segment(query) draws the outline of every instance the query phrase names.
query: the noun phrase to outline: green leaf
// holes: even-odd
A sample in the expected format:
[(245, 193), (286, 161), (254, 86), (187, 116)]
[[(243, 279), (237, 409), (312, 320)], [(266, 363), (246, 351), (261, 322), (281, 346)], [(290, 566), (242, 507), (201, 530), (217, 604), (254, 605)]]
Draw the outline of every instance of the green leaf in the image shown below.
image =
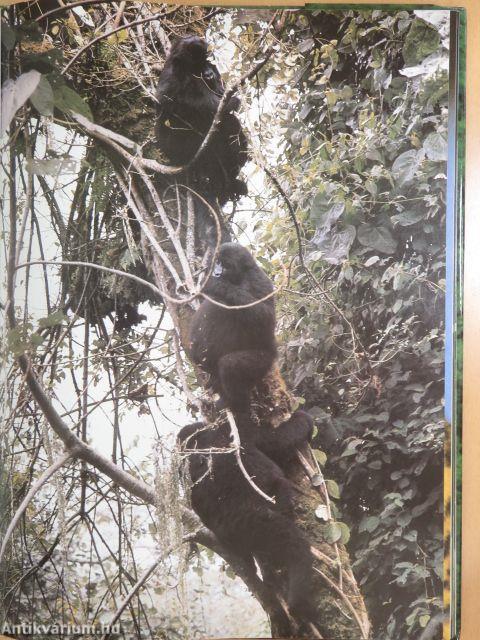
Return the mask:
[(338, 230), (334, 228), (330, 228), (326, 229), (322, 228), (317, 231), (312, 239), (312, 243), (314, 243), (321, 254), (321, 259), (330, 264), (334, 265), (338, 265), (348, 258), (351, 247), (355, 239), (356, 231), (354, 225), (349, 225), (343, 230)]
[(439, 133), (434, 132), (428, 135), (423, 145), (427, 158), (432, 161), (443, 162), (447, 162), (448, 149), (448, 145), (446, 137)]
[(20, 328), (16, 328), (8, 331), (7, 336), (7, 348), (13, 355), (17, 356), (23, 354), (27, 350), (29, 345), (25, 339), (25, 335)]
[(425, 211), (405, 211), (401, 213), (393, 216), (392, 215), (391, 220), (392, 224), (402, 226), (410, 226), (422, 220), (425, 216)]
[(342, 528), (339, 523), (335, 522), (330, 522), (324, 526), (323, 530), (323, 534), (325, 541), (331, 544), (334, 544), (341, 541), (342, 537)]
[(27, 101), (35, 90), (41, 78), (41, 74), (38, 71), (32, 70), (22, 74), (14, 80), (10, 79), (6, 80), (2, 86), (1, 95), (1, 113), (0, 111), (1, 120), (0, 127), (2, 132), (7, 131), (16, 113)]
[(425, 614), (419, 617), (419, 623), (422, 628), (425, 628), (430, 620), (431, 616), (427, 614)]
[(412, 149), (399, 155), (395, 160), (392, 166), (392, 173), (395, 180), (395, 184), (398, 189), (409, 183), (414, 179), (416, 172), (424, 158), (425, 154), (424, 150), (418, 150)]
[(327, 461), (327, 457), (326, 453), (320, 450), (315, 449), (313, 452), (315, 458), (320, 465), (323, 466), (325, 465)]
[(340, 499), (340, 490), (338, 484), (333, 480), (326, 480), (325, 482), (327, 489), (328, 492), (331, 497), (335, 499)]
[(225, 571), (225, 575), (232, 580), (235, 580), (237, 577), (234, 571), (230, 566), (231, 565), (227, 565)]
[(33, 346), (39, 346), (43, 343), (45, 338), (37, 333), (33, 333), (30, 337), (30, 341)]
[(380, 260), (380, 257), (378, 256), (371, 256), (364, 264), (365, 267), (369, 267), (372, 266)]
[(380, 523), (380, 518), (376, 516), (368, 516), (361, 521), (359, 528), (360, 532), (366, 531), (371, 533), (377, 528)]
[(351, 535), (350, 530), (347, 524), (342, 522), (337, 522), (336, 524), (340, 527), (341, 531), (341, 537), (340, 542), (345, 545), (349, 542), (350, 538)]
[(54, 97), (52, 88), (46, 77), (42, 75), (39, 82), (38, 86), (30, 97), (30, 101), (38, 112), (43, 116), (52, 116), (54, 108)]
[(413, 21), (406, 37), (402, 53), (406, 65), (411, 66), (416, 65), (429, 55), (437, 51), (440, 45), (440, 36), (438, 32), (434, 27), (423, 20), (418, 18)]
[(66, 315), (61, 311), (57, 311), (44, 318), (39, 319), (39, 328), (45, 328), (52, 327), (60, 324), (64, 321), (68, 319)]
[(89, 107), (80, 95), (75, 91), (66, 85), (63, 80), (56, 78), (51, 73), (49, 77), (52, 87), (55, 107), (67, 114), (71, 112), (75, 112), (86, 117), (90, 120), (94, 120)]
[(395, 253), (397, 246), (397, 242), (394, 238), (389, 230), (385, 227), (378, 227), (368, 224), (362, 224), (357, 231), (357, 236), (360, 243), (366, 247), (388, 255)]

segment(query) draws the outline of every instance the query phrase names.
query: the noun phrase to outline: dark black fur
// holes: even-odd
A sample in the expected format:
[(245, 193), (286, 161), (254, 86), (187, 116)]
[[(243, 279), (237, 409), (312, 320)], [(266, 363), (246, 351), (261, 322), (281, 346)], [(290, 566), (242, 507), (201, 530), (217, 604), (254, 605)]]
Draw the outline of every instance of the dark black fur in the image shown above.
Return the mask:
[[(212, 124), (225, 88), (217, 69), (207, 58), (207, 43), (196, 35), (178, 40), (173, 46), (160, 77), (156, 95), (158, 100), (157, 140), (159, 147), (175, 165), (183, 166), (191, 161)], [(234, 200), (248, 192), (245, 183), (236, 177), (247, 159), (247, 144), (238, 119), (233, 113), (239, 106), (239, 99), (234, 96), (230, 101), (219, 128), (193, 170), (193, 175), (203, 181), (203, 186), (223, 204), (228, 200)]]
[[(315, 615), (310, 596), (312, 592), (312, 556), (308, 541), (293, 520), (293, 500), (294, 488), (279, 466), (259, 449), (262, 438), (260, 434), (268, 429), (254, 425), (244, 415), (237, 423), (242, 443), (242, 460), (247, 472), (257, 486), (276, 500), (275, 506), (262, 498), (250, 485), (239, 468), (234, 453), (208, 452), (212, 449), (228, 449), (231, 445), (229, 424), (207, 426), (201, 422), (183, 427), (178, 437), (183, 448), (191, 451), (188, 456), (190, 477), (192, 482), (191, 494), (192, 506), (203, 522), (227, 548), (242, 558), (251, 571), (255, 573), (254, 557), (259, 564), (266, 579), (281, 575), (286, 586), (286, 597), (291, 613), (313, 622)], [(296, 415), (301, 424), (308, 422), (311, 436), (312, 420), (301, 411), (299, 416), (295, 413), (284, 433), (290, 429), (294, 432)], [(282, 441), (281, 425), (271, 437)], [(282, 444), (291, 445), (295, 439), (291, 433)], [(265, 447), (270, 451), (272, 446), (269, 437)], [(305, 431), (300, 427), (301, 439), (306, 437)], [(283, 446), (277, 446), (276, 453), (283, 450)], [(291, 454), (283, 452), (280, 457)]]
[[(210, 375), (210, 387), (220, 394), (225, 404), (235, 412), (249, 412), (250, 392), (271, 368), (277, 353), (275, 334), (275, 310), (273, 296), (265, 301), (243, 309), (225, 309), (205, 299), (192, 319), (190, 332), (191, 359)], [(245, 305), (261, 299), (273, 291), (273, 285), (247, 249), (235, 243), (226, 243), (220, 246), (217, 264), (203, 291), (213, 299), (230, 306)]]

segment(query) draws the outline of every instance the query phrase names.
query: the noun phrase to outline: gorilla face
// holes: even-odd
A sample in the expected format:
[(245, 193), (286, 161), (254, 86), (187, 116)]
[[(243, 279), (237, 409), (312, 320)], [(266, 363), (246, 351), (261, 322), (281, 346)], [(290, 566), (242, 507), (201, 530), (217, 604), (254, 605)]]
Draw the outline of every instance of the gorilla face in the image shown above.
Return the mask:
[(187, 71), (200, 73), (204, 68), (207, 62), (207, 55), (208, 51), (207, 44), (203, 39), (195, 36), (191, 36), (176, 42), (173, 46), (171, 52), (171, 57), (176, 67), (181, 68)]
[(220, 248), (215, 266), (212, 272), (212, 278), (221, 278), (233, 284), (238, 285), (250, 278), (250, 272), (259, 269), (253, 257), (247, 249), (235, 243), (224, 243)]

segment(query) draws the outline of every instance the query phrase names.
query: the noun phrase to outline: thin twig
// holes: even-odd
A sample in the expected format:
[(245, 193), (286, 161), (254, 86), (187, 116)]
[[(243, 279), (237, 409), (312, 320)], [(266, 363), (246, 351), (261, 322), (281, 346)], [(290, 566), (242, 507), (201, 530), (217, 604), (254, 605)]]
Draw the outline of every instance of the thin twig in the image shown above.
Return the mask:
[(362, 635), (362, 640), (368, 640), (369, 634), (368, 630), (365, 628), (363, 623), (358, 613), (355, 608), (350, 601), (349, 597), (345, 594), (343, 590), (338, 587), (326, 574), (316, 567), (314, 569), (330, 587), (332, 589), (337, 593), (344, 602), (355, 619), (356, 622)]
[(94, 263), (82, 261), (47, 260), (35, 260), (33, 261), (25, 262), (17, 265), (16, 269), (26, 268), (32, 265), (55, 265), (78, 266), (82, 266), (92, 268), (110, 273), (130, 279), (139, 283), (155, 292), (158, 295), (162, 297), (166, 294), (151, 283), (138, 276), (112, 268), (107, 267)]
[(276, 500), (264, 492), (255, 484), (245, 468), (241, 456), (241, 450), (242, 446), (237, 426), (233, 415), (231, 411), (227, 410), (226, 412), (231, 432), (233, 445), (234, 445), (235, 456), (240, 469), (247, 481), (258, 494), (270, 503), (275, 504)]
[(77, 0), (77, 1), (65, 4), (59, 7), (57, 7), (42, 14), (35, 19), (36, 23), (61, 12), (67, 11), (79, 6), (101, 4), (111, 4), (111, 0)]
[(120, 26), (98, 36), (79, 49), (69, 62), (65, 66), (61, 72), (63, 76), (68, 70), (81, 55), (92, 46), (98, 42), (118, 32), (132, 27), (137, 25), (142, 24), (163, 18), (177, 12), (178, 8), (175, 7), (169, 11), (157, 12), (159, 13)]
[(73, 456), (72, 452), (68, 451), (45, 470), (32, 486), (22, 501), (15, 513), (5, 533), (0, 550), (0, 565), (2, 561), (10, 538), (21, 517), (25, 512), (30, 503), (35, 496), (52, 476), (66, 464)]
[(263, 169), (268, 177), (274, 185), (283, 199), (287, 207), (289, 214), (294, 225), (297, 238), (298, 250), (298, 255), (301, 266), (305, 270), (304, 254), (300, 226), (296, 217), (296, 215), (291, 202), (285, 191), (276, 177), (266, 166), (262, 166)]

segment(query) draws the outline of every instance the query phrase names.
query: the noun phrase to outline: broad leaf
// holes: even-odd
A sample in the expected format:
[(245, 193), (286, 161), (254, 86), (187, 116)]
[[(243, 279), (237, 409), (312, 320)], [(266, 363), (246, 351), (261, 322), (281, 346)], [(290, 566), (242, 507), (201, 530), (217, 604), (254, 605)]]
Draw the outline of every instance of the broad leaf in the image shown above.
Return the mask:
[(337, 543), (341, 541), (342, 537), (342, 528), (339, 523), (335, 522), (330, 522), (324, 526), (323, 530), (323, 534), (326, 541), (331, 544)]
[(357, 234), (359, 242), (364, 246), (370, 249), (375, 250), (388, 255), (395, 253), (397, 246), (397, 241), (386, 227), (378, 227), (368, 224), (362, 224), (358, 229)]
[[(92, 121), (93, 117), (89, 107), (79, 94), (68, 86), (63, 82), (58, 80), (54, 83), (52, 83), (55, 107), (67, 114), (71, 112), (76, 112)], [(52, 74), (50, 74), (51, 79)]]
[(447, 160), (448, 150), (448, 144), (446, 138), (442, 134), (434, 132), (428, 135), (423, 145), (426, 155), (429, 160), (440, 162), (444, 162)]
[(420, 221), (425, 217), (425, 211), (405, 211), (391, 217), (391, 221), (394, 225), (405, 226), (409, 226), (414, 224)]
[(426, 57), (437, 50), (440, 44), (440, 36), (436, 28), (423, 20), (418, 18), (413, 21), (409, 31), (406, 37), (402, 53), (406, 64), (409, 65), (414, 65), (419, 63)]
[(45, 76), (41, 76), (39, 83), (32, 95), (30, 97), (30, 101), (38, 112), (43, 116), (52, 116), (54, 109), (54, 97), (52, 88), (49, 82)]
[(8, 80), (2, 85), (1, 96), (1, 106), (0, 123), (1, 131), (4, 132), (8, 130), (13, 119), (19, 108), (23, 106), (37, 88), (41, 78), (41, 74), (35, 70), (31, 70), (21, 75), (15, 80)]
[(320, 252), (322, 260), (330, 264), (336, 265), (340, 264), (349, 257), (349, 252), (355, 238), (356, 232), (354, 225), (349, 225), (345, 230), (341, 231), (334, 228), (327, 230), (318, 230), (312, 240)]
[(425, 152), (423, 150), (417, 150), (413, 149), (403, 153), (396, 158), (392, 166), (392, 171), (397, 189), (399, 189), (412, 181), (416, 173), (416, 172), (424, 158)]
[(332, 498), (336, 499), (340, 499), (340, 490), (337, 483), (333, 480), (326, 480), (325, 483), (329, 494)]

